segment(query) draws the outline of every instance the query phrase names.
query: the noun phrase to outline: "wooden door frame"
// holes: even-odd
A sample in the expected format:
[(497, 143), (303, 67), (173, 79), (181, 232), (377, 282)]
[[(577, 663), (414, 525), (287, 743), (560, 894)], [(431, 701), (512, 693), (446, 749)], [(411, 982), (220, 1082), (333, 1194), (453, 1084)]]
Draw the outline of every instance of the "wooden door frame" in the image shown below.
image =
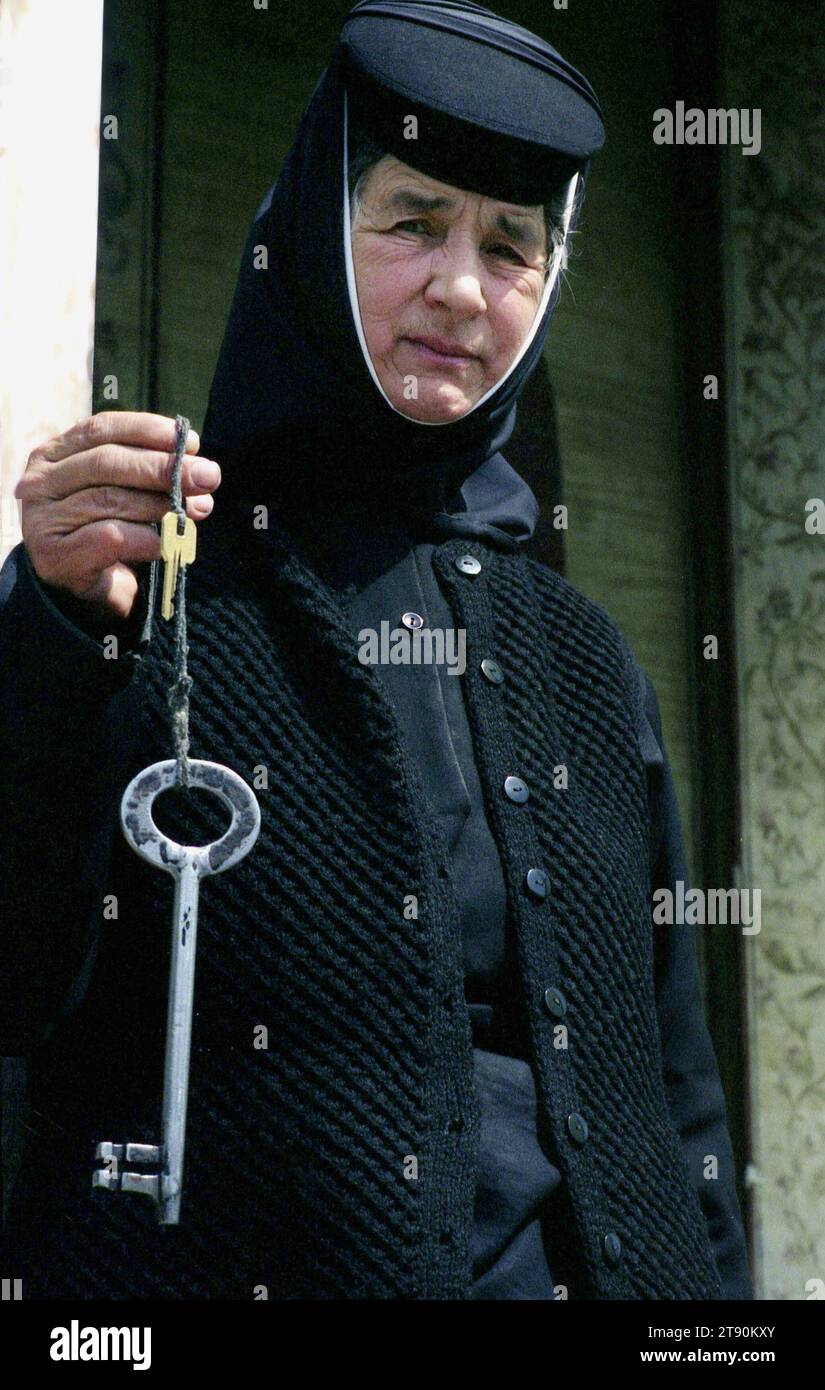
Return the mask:
[[(693, 670), (695, 691), (696, 807), (695, 843), (700, 846), (702, 887), (739, 886), (742, 835), (741, 766), (737, 709), (733, 521), (730, 498), (731, 465), (725, 396), (730, 387), (723, 240), (723, 150), (674, 146), (675, 183), (674, 232), (679, 240), (680, 319), (683, 326), (681, 354), (683, 414), (680, 440), (687, 490), (685, 513), (689, 527)], [(701, 933), (700, 954), (708, 1019), (726, 1098), (728, 1125), (736, 1161), (739, 1198), (750, 1234), (752, 1215), (744, 1174), (752, 1151), (748, 1083), (744, 939), (741, 932), (722, 927)], [(687, 17), (683, 7), (671, 0), (672, 25), (680, 40), (674, 46), (674, 90), (687, 107), (707, 109), (723, 106), (718, 0), (700, 0)], [(706, 660), (702, 652), (705, 634), (715, 634), (719, 644), (718, 660)], [(712, 373), (719, 381), (719, 400), (704, 399), (704, 379)]]

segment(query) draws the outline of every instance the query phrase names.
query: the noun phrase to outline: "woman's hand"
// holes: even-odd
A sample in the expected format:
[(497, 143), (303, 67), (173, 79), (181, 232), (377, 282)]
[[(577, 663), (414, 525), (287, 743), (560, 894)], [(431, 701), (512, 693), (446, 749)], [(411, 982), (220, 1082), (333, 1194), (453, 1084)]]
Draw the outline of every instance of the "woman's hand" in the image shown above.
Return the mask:
[[(127, 619), (139, 588), (134, 565), (160, 559), (160, 535), (154, 527), (168, 510), (176, 440), (176, 421), (153, 413), (99, 412), (32, 450), (14, 496), (22, 501), (22, 537), (35, 572), (44, 583), (64, 589), (100, 612)], [(201, 445), (196, 431), (189, 430), (181, 473), (181, 483), (187, 515), (197, 521), (209, 516), (214, 506), (211, 494), (221, 483), (218, 463), (193, 457)]]

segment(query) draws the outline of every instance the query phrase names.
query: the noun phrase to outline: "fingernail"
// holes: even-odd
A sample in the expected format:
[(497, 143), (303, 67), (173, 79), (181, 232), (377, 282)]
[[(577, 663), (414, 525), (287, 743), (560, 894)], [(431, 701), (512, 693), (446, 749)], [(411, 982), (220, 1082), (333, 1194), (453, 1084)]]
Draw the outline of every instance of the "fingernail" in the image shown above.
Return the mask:
[(187, 445), (193, 445), (199, 447), (200, 445), (200, 437), (196, 430), (190, 427), (187, 437)]
[(192, 469), (192, 479), (197, 486), (209, 487), (216, 485), (220, 480), (221, 475), (219, 466), (215, 463), (207, 460), (201, 460), (194, 463)]
[(191, 500), (192, 509), (197, 516), (204, 517), (210, 514), (214, 506), (214, 499), (210, 496), (199, 498)]

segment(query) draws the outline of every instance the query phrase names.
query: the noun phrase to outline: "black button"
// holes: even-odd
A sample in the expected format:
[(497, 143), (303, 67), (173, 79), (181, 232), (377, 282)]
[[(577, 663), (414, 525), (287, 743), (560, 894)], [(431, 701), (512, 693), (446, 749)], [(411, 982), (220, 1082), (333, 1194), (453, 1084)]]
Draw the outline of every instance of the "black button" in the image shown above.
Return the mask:
[(526, 784), (521, 778), (514, 776), (509, 776), (505, 779), (504, 786), (505, 793), (510, 800), (516, 803), (522, 803), (526, 802), (529, 796), (529, 790)]
[(545, 899), (547, 891), (547, 876), (544, 870), (533, 868), (527, 872), (525, 883), (528, 890), (532, 895), (539, 899)]
[(504, 674), (499, 664), (494, 660), (490, 658), (485, 658), (481, 663), (481, 670), (488, 681), (494, 684), (501, 684), (504, 680)]
[(587, 1140), (589, 1134), (587, 1123), (583, 1116), (577, 1112), (572, 1112), (567, 1119), (567, 1128), (571, 1138), (579, 1145), (583, 1145)]
[(425, 625), (425, 619), (420, 615), (411, 611), (403, 614), (401, 618), (401, 623), (409, 630), (421, 630)]
[(482, 568), (480, 563), (473, 555), (465, 554), (457, 559), (455, 563), (457, 569), (464, 574), (470, 576), (474, 576), (480, 573)]
[(550, 987), (545, 990), (544, 997), (544, 1001), (549, 1013), (556, 1018), (561, 1018), (565, 1017), (567, 1010), (567, 1003), (565, 998), (560, 990), (554, 987)]
[(604, 1235), (602, 1241), (602, 1249), (603, 1255), (607, 1263), (614, 1267), (620, 1262), (622, 1254), (622, 1247), (621, 1242), (617, 1234), (611, 1231)]

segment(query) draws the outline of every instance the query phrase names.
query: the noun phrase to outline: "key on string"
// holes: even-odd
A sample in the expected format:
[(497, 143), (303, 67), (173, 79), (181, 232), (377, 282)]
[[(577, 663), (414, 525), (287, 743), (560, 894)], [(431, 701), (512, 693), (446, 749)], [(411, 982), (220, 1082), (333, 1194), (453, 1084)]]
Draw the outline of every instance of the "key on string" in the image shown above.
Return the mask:
[[(177, 761), (172, 759), (152, 764), (137, 775), (128, 786), (121, 802), (121, 822), (127, 842), (148, 862), (167, 871), (175, 879), (162, 1119), (162, 1144), (101, 1142), (95, 1154), (108, 1166), (93, 1172), (92, 1187), (148, 1194), (158, 1205), (161, 1225), (178, 1224), (182, 1190), (194, 985), (199, 886), (201, 878), (225, 871), (237, 864), (253, 846), (260, 832), (260, 808), (255, 794), (240, 776), (223, 765), (203, 760), (188, 760), (189, 784), (215, 793), (232, 812), (232, 823), (221, 838), (205, 846), (181, 846), (161, 833), (151, 816), (155, 796), (176, 784)], [(130, 1166), (158, 1168), (158, 1172), (135, 1172)]]
[[(174, 611), (174, 602), (180, 568), (193, 562), (196, 554), (197, 534), (194, 521), (180, 513), (170, 511), (162, 518), (160, 535), (161, 547), (161, 557), (164, 562), (164, 571), (161, 612), (164, 619), (172, 619)], [(184, 522), (183, 531), (179, 530), (180, 521)]]

